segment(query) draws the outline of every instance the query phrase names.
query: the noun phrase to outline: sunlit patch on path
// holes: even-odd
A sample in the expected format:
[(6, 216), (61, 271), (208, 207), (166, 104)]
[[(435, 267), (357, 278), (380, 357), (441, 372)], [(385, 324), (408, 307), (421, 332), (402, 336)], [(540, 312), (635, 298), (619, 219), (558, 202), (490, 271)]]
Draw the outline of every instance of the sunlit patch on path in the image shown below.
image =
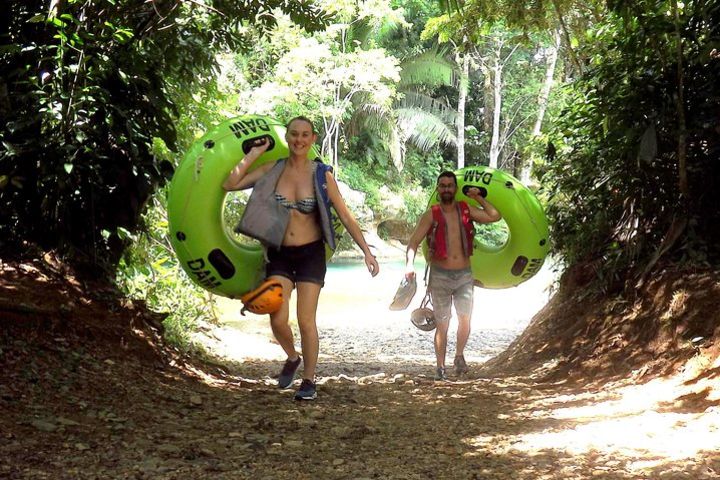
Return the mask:
[[(547, 293), (547, 277), (536, 285), (528, 283), (535, 291), (479, 292), (470, 350), (470, 373), (460, 377), (453, 375), (448, 383), (433, 381), (434, 360), (431, 336), (410, 327), (406, 312), (389, 312), (387, 306), (396, 285), (396, 271), (378, 285), (353, 272), (351, 283), (340, 275), (332, 279), (322, 296), (318, 320), (321, 337), (321, 353), (318, 371), (319, 399), (310, 405), (291, 402), (292, 392), (276, 390), (273, 379), (284, 358), (263, 317), (238, 317), (235, 302), (224, 302), (222, 329), (215, 331), (215, 347), (235, 363), (227, 372), (238, 382), (234, 391), (244, 405), (259, 394), (267, 406), (265, 414), (252, 412), (256, 433), (248, 434), (254, 449), (267, 453), (252, 460), (255, 471), (292, 476), (300, 471), (277, 463), (277, 455), (300, 459), (311, 456), (316, 464), (315, 473), (327, 478), (431, 478), (443, 471), (443, 478), (519, 479), (536, 480), (565, 479), (712, 479), (720, 475), (720, 394), (715, 393), (713, 379), (688, 384), (689, 374), (642, 383), (642, 375), (599, 388), (542, 383), (531, 377), (481, 378), (480, 364), (507, 345), (529, 320), (527, 308), (538, 309)], [(281, 410), (292, 429), (283, 428), (283, 435), (262, 423)], [(303, 438), (309, 430), (319, 441), (310, 452)], [(455, 345), (452, 341), (448, 353), (448, 365)]]

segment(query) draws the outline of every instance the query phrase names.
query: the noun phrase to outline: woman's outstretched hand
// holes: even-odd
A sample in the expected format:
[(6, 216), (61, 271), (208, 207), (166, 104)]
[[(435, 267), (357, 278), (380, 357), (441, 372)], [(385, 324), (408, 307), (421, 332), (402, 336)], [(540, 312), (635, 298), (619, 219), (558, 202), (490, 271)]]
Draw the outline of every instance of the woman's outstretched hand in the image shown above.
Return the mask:
[(372, 277), (375, 277), (379, 272), (379, 265), (375, 256), (371, 254), (365, 254), (365, 262), (369, 272), (370, 272)]

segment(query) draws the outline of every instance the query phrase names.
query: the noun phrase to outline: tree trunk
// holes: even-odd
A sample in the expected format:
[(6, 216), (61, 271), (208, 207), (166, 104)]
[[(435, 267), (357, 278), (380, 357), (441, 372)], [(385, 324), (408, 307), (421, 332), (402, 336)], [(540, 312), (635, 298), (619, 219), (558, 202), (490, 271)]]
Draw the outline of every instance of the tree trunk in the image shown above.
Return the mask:
[(493, 102), (492, 133), (490, 149), (489, 166), (497, 169), (500, 150), (500, 143), (499, 139), (500, 133), (500, 121), (502, 102), (502, 73), (503, 67), (501, 61), (501, 51), (502, 45), (499, 41), (497, 47), (493, 60), (492, 74)]
[(460, 78), (458, 104), (457, 113), (458, 111), (457, 124), (457, 168), (460, 169), (465, 166), (465, 152), (464, 148), (465, 140), (465, 112), (469, 80), (469, 54), (463, 54), (460, 63), (462, 66), (462, 73)]
[(561, 40), (560, 33), (557, 29), (554, 33), (554, 45), (550, 48), (547, 60), (547, 65), (545, 78), (538, 102), (538, 115), (532, 132), (532, 136), (540, 136), (543, 119), (548, 105), (549, 98), (553, 83), (554, 75), (558, 57), (558, 51)]
[(642, 272), (636, 286), (641, 286), (644, 282), (646, 277), (663, 255), (671, 249), (684, 233), (688, 225), (689, 215), (689, 191), (687, 173), (687, 127), (684, 106), (684, 56), (680, 26), (680, 21), (677, 0), (672, 0), (671, 4), (674, 16), (676, 48), (676, 63), (677, 101), (676, 106), (678, 121), (678, 143), (677, 147), (678, 161), (678, 189), (679, 193), (678, 210), (673, 215), (673, 220), (660, 245)]
[(338, 165), (337, 154), (337, 148), (339, 132), (339, 126), (337, 121), (333, 119), (323, 121), (326, 127), (325, 134), (321, 146), (321, 154), (324, 158), (328, 159), (334, 170), (337, 170)]
[[(536, 121), (530, 137), (536, 137), (540, 135), (542, 130), (542, 125), (547, 108), (553, 83), (554, 75), (558, 57), (558, 52), (561, 41), (561, 34), (559, 29), (554, 31), (554, 44), (551, 48), (548, 55), (545, 79), (538, 99), (538, 113)], [(526, 161), (523, 161), (520, 177), (522, 182), (527, 185), (530, 182), (531, 164)]]
[(481, 69), (483, 73), (483, 104), (484, 108), (483, 113), (483, 127), (484, 131), (492, 131), (492, 117), (489, 113), (493, 111), (492, 76), (490, 70), (484, 62), (481, 65)]
[(689, 193), (687, 173), (687, 130), (686, 117), (684, 107), (684, 58), (682, 40), (682, 36), (680, 30), (680, 21), (677, 0), (673, 0), (672, 5), (675, 22), (676, 50), (676, 58), (677, 70), (676, 74), (677, 90), (678, 136), (678, 186), (681, 197), (681, 208), (686, 210), (689, 203)]
[(574, 49), (572, 48), (572, 44), (569, 31), (563, 17), (563, 14), (556, 0), (552, 1), (557, 17), (558, 22), (564, 38), (565, 47), (569, 53), (569, 57), (575, 67), (578, 74), (582, 73), (583, 69), (581, 64)]

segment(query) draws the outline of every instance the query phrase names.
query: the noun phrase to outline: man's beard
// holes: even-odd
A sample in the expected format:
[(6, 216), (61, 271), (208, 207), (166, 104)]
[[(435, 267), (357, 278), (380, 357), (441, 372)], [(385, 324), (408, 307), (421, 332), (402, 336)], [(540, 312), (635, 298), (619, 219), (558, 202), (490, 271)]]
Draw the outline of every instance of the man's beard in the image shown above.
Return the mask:
[(447, 193), (443, 193), (441, 194), (440, 195), (440, 199), (442, 203), (447, 205), (451, 204), (454, 200), (454, 194)]

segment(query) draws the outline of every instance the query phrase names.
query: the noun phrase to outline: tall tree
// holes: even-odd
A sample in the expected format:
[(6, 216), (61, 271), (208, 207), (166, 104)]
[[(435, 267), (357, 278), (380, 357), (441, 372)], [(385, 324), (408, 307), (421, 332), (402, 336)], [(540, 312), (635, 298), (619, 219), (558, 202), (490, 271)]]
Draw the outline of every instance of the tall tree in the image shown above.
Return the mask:
[[(516, 68), (516, 52), (521, 52), (525, 58), (532, 52), (533, 46), (528, 43), (527, 36), (522, 36), (507, 28), (500, 22), (486, 24), (478, 28), (470, 29), (462, 15), (452, 16), (444, 15), (429, 21), (424, 32), (425, 36), (436, 36), (440, 42), (452, 44), (458, 56), (468, 61), (468, 78), (471, 74), (470, 64), (474, 64), (483, 77), (482, 128), (483, 132), (489, 139), (485, 156), (489, 165), (496, 168), (500, 167), (503, 153), (508, 157), (512, 157), (516, 149), (507, 148), (513, 143), (513, 137), (524, 131), (528, 118), (529, 112), (526, 89), (535, 83), (527, 81), (536, 76), (537, 67), (531, 62), (524, 61), (521, 69)], [(514, 87), (518, 91), (522, 91), (521, 96), (507, 87), (505, 77), (508, 70), (523, 78), (520, 88)], [(458, 125), (462, 124), (465, 130), (465, 116), (466, 90), (461, 90), (458, 99), (458, 112), (462, 112), (463, 118), (458, 120)], [(464, 165), (464, 153), (462, 159), (458, 154), (458, 164)], [(504, 102), (507, 97), (510, 101)]]
[(555, 245), (570, 263), (590, 263), (598, 273), (599, 283), (613, 287), (617, 278), (634, 278), (626, 285), (631, 287), (648, 276), (662, 256), (673, 261), (715, 264), (720, 261), (718, 211), (712, 201), (714, 185), (720, 178), (715, 159), (720, 148), (720, 137), (714, 127), (719, 98), (716, 77), (719, 73), (720, 63), (712, 51), (720, 40), (719, 3), (715, 2), (693, 1), (680, 5), (670, 0), (657, 2), (613, 2), (611, 12), (586, 36), (593, 41), (585, 46), (587, 69), (573, 84), (573, 97), (550, 136), (553, 146), (553, 159), (545, 168), (543, 184), (555, 194), (548, 210), (553, 220)]
[(126, 244), (122, 231), (139, 229), (140, 213), (155, 188), (172, 172), (172, 166), (153, 157), (151, 140), (157, 136), (172, 146), (175, 140), (174, 120), (177, 110), (168, 92), (174, 83), (191, 90), (197, 82), (212, 75), (216, 66), (215, 52), (223, 48), (244, 49), (243, 23), (250, 22), (268, 30), (275, 24), (274, 10), (279, 9), (311, 29), (321, 28), (328, 19), (313, 3), (290, 3), (278, 0), (192, 3), (179, 1), (114, 0), (49, 2), (37, 0), (9, 0), (2, 18), (0, 64), (2, 118), (0, 122), (0, 201), (4, 206), (0, 213), (0, 247), (9, 247), (28, 240), (86, 261), (91, 266), (106, 265), (112, 269)]
[(469, 84), (470, 66), (470, 56), (466, 54), (458, 54), (458, 62), (461, 66), (461, 73), (458, 88), (457, 125), (457, 169), (465, 168), (465, 114)]
[[(555, 81), (555, 72), (558, 59), (558, 55), (561, 39), (559, 30), (555, 30), (553, 33), (554, 44), (546, 48), (544, 54), (546, 61), (546, 67), (545, 76), (540, 93), (538, 97), (538, 107), (537, 116), (531, 134), (531, 140), (540, 136), (542, 132), (542, 127), (543, 123), (550, 99), (551, 90)], [(520, 177), (521, 181), (526, 185), (531, 183), (531, 162), (526, 159), (522, 163), (520, 170), (521, 172)]]

